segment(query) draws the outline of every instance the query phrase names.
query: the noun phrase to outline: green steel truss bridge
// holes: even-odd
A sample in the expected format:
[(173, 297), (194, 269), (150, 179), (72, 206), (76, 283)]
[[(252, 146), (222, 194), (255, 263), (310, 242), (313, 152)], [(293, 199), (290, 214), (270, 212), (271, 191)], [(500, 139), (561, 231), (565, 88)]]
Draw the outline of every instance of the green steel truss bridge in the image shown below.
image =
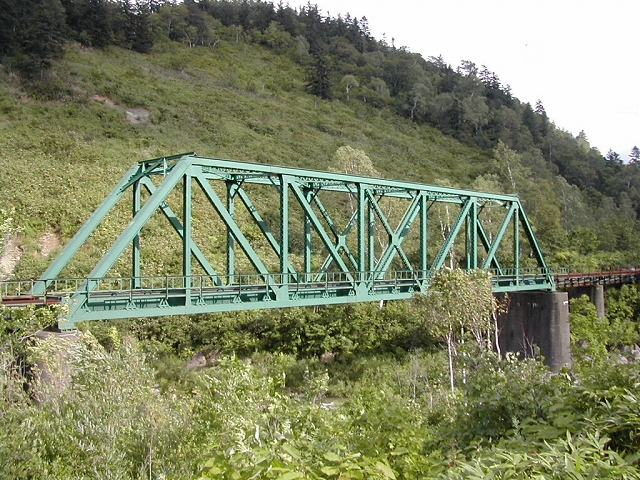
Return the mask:
[[(194, 152), (142, 161), (130, 169), (38, 280), (1, 282), (2, 303), (9, 306), (67, 304), (69, 314), (59, 324), (60, 329), (73, 328), (77, 321), (190, 314), (260, 308), (275, 308), (411, 298), (413, 292), (427, 292), (432, 273), (440, 268), (489, 269), (495, 292), (556, 289), (519, 197), (321, 171), (199, 157)], [(87, 275), (64, 275), (74, 269), (75, 258), (89, 250), (93, 237), (115, 231), (111, 245)], [(171, 244), (171, 258), (163, 258), (160, 252)]]

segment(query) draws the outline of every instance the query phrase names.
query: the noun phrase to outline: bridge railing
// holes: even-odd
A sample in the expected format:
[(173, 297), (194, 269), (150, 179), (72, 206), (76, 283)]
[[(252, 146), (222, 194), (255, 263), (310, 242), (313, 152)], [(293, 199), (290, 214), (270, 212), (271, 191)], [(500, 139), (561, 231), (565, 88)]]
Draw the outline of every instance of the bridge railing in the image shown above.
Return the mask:
[[(188, 289), (193, 296), (203, 292), (224, 291), (234, 290), (239, 293), (260, 289), (264, 291), (286, 287), (290, 290), (331, 289), (355, 289), (364, 285), (370, 289), (402, 287), (406, 289), (410, 287), (415, 291), (425, 289), (433, 273), (431, 270), (388, 270), (384, 272), (375, 271), (349, 272), (338, 271), (256, 274), (239, 273), (228, 275), (155, 276), (87, 278), (68, 278), (45, 280), (16, 280), (0, 282), (0, 296), (4, 299), (14, 297), (28, 298), (36, 286), (44, 294), (33, 296), (34, 299), (61, 298), (67, 295), (79, 294), (87, 297), (113, 295), (128, 291), (151, 294), (166, 295), (184, 295)], [(506, 268), (489, 270), (495, 287), (510, 282), (514, 284), (526, 281), (543, 282), (552, 274), (548, 269), (532, 267), (519, 268)]]
[(37, 280), (36, 279), (24, 280), (10, 280), (0, 282), (0, 298), (12, 297), (27, 296), (38, 286), (43, 286), (44, 296), (51, 294), (72, 293), (78, 291), (80, 287), (87, 279), (81, 278), (65, 278), (63, 279)]
[[(432, 270), (388, 270), (384, 272), (375, 271), (353, 272), (301, 272), (284, 274), (274, 273), (267, 275), (237, 273), (239, 274), (213, 276), (204, 274), (187, 276), (173, 275), (131, 277), (75, 278), (61, 278), (42, 280), (35, 279), (25, 280), (10, 280), (0, 282), (0, 296), (12, 296), (27, 295), (37, 286), (44, 286), (44, 291), (48, 293), (74, 292), (84, 290), (89, 282), (92, 291), (110, 292), (140, 289), (146, 290), (222, 287), (234, 285), (295, 285), (311, 283), (377, 282), (423, 280), (430, 279)], [(552, 273), (547, 269), (529, 267), (517, 269), (511, 268), (493, 269), (489, 270), (492, 277), (515, 277), (536, 276), (559, 273), (556, 271)], [(569, 270), (562, 269), (562, 273)]]

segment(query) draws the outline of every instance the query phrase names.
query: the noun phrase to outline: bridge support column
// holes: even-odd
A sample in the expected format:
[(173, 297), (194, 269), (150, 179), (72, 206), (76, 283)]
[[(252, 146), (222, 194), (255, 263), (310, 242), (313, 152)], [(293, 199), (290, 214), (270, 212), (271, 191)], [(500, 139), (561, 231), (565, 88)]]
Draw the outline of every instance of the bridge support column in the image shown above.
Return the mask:
[(568, 293), (564, 292), (514, 292), (508, 294), (508, 310), (499, 316), (499, 343), (502, 352), (516, 352), (526, 357), (534, 356), (535, 346), (538, 347), (546, 365), (553, 371), (559, 371), (563, 366), (571, 364), (570, 349), (569, 309)]
[(40, 349), (35, 357), (38, 389), (34, 392), (37, 403), (45, 403), (56, 399), (71, 385), (71, 368), (68, 357), (73, 344), (80, 338), (77, 330), (63, 332), (47, 331), (42, 330), (35, 333)]
[(606, 314), (605, 304), (604, 285), (594, 285), (590, 286), (576, 287), (568, 290), (569, 296), (571, 298), (578, 298), (583, 295), (587, 295), (596, 308), (598, 318), (603, 318)]

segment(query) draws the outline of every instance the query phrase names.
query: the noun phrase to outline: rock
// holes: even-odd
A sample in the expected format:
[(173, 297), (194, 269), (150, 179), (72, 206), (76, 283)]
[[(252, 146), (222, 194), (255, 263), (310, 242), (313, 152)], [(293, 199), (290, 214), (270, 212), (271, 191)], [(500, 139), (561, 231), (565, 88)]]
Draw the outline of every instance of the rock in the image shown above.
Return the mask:
[(324, 364), (328, 364), (333, 362), (336, 358), (336, 354), (332, 352), (324, 352), (320, 357), (320, 362)]
[(201, 352), (197, 352), (197, 353), (193, 355), (191, 359), (188, 362), (186, 366), (187, 369), (193, 369), (205, 367), (207, 364), (207, 359), (203, 353)]
[(206, 359), (207, 363), (207, 366), (213, 367), (217, 366), (221, 363), (219, 359), (221, 354), (220, 350), (213, 350), (208, 354)]
[(140, 108), (130, 108), (126, 110), (126, 117), (129, 122), (134, 124), (143, 123), (149, 122), (150, 112), (144, 109)]

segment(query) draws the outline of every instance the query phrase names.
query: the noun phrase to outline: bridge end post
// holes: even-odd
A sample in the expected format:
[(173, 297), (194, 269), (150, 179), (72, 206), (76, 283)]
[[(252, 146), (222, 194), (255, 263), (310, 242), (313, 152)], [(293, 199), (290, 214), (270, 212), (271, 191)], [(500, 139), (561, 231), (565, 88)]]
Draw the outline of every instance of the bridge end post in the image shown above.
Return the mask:
[(535, 347), (538, 347), (546, 365), (553, 371), (557, 372), (565, 366), (571, 366), (570, 345), (569, 310), (569, 300), (567, 292), (530, 292), (524, 291), (508, 293), (507, 310), (499, 316), (499, 327), (500, 331), (499, 340), (501, 351), (518, 353), (525, 357), (532, 357), (535, 353)]

